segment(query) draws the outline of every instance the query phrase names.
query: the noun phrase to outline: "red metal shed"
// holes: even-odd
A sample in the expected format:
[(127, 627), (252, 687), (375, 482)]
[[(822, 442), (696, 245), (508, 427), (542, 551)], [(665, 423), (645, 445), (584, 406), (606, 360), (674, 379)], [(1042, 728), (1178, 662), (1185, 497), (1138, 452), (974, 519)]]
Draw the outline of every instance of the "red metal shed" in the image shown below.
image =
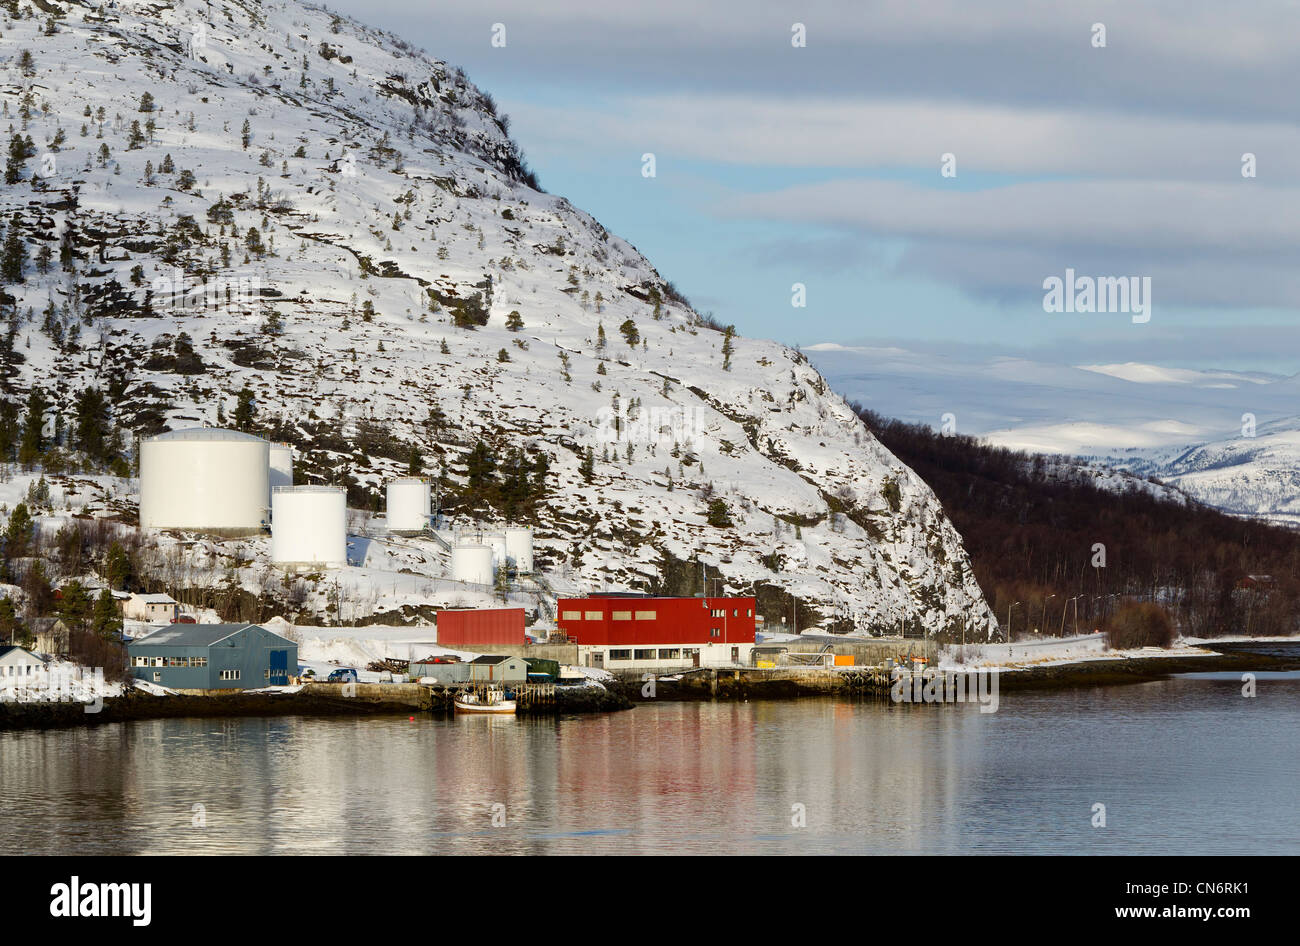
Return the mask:
[(440, 611), (437, 618), (438, 643), (443, 646), (512, 644), (519, 645), (526, 643), (525, 624), (525, 611), (522, 607), (509, 609), (447, 610)]

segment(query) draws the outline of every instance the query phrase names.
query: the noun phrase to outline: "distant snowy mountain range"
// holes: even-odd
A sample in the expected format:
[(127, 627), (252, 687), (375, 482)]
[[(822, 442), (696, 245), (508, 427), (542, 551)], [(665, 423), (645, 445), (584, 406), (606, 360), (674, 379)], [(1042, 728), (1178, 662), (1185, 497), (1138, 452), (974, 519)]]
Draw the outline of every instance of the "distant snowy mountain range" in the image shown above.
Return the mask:
[(1012, 449), (1077, 456), (1094, 465), (1106, 465), (1175, 486), (1194, 498), (1233, 513), (1300, 525), (1300, 377), (1212, 370), (1175, 369), (1137, 363), (1067, 366), (1010, 358), (972, 361), (909, 350), (820, 344), (803, 349), (837, 391), (884, 415), (979, 436)]
[[(37, 382), (51, 395), (50, 416), (71, 417), (75, 393), (91, 383), (107, 388), (114, 422), (134, 436), (229, 418), (242, 386), (254, 393), (257, 420), (291, 442), (311, 479), (377, 489), (418, 455), (421, 472), (444, 479), (444, 497), (470, 482), (467, 458), (479, 440), (497, 455), (547, 460), (536, 524), (544, 594), (675, 586), (707, 565), (724, 577), (711, 588), (796, 594), (829, 628), (893, 628), (904, 611), (928, 627), (995, 627), (956, 531), (928, 487), (878, 443), (802, 355), (780, 344), (734, 336), (703, 320), (638, 251), (562, 198), (539, 191), (491, 98), (454, 68), (387, 34), (297, 2), (233, 0), (99, 4), (69, 0), (18, 0), (19, 17), (0, 15), (0, 97), (10, 134), (9, 184), (0, 192), (5, 237), (22, 245), (22, 278), (0, 286), (9, 332), (4, 366), (6, 400), (17, 405)], [(431, 544), (401, 567), (441, 578), (445, 552)]]

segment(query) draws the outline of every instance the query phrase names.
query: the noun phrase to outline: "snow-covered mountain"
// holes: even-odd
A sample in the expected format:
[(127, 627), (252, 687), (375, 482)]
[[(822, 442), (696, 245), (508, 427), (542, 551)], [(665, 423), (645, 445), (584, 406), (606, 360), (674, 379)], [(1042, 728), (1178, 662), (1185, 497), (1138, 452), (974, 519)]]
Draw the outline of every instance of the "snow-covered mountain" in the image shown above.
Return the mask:
[[(311, 479), (373, 486), (406, 469), (415, 444), (424, 473), (444, 476), (452, 492), (467, 482), (466, 454), (481, 439), (502, 460), (516, 447), (526, 462), (546, 457), (545, 493), (537, 509), (540, 562), (554, 590), (672, 587), (687, 561), (719, 568), (731, 591), (773, 585), (817, 608), (825, 625), (888, 628), (904, 610), (929, 628), (994, 625), (958, 536), (928, 487), (877, 443), (803, 356), (778, 344), (736, 337), (707, 325), (633, 247), (563, 199), (537, 190), (502, 114), (461, 72), (392, 36), (298, 3), (245, 0), (93, 3), (17, 0), (21, 15), (3, 17), (3, 118), (19, 138), (1, 201), (5, 233), (25, 246), (23, 279), (3, 286), (13, 345), (3, 356), (11, 402), (39, 381), (66, 418), (76, 391), (95, 383), (110, 392), (115, 421), (137, 434), (229, 418), (242, 386), (253, 390), (258, 422), (293, 442)], [(435, 569), (442, 553), (435, 547), (402, 567)]]
[[(884, 415), (983, 437), (1006, 448), (1079, 457), (1090, 470), (1110, 468), (1153, 479), (1231, 513), (1300, 525), (1300, 377), (1212, 370), (1175, 369), (1135, 363), (1069, 366), (1012, 358), (966, 360), (894, 348), (849, 347), (825, 343), (804, 349), (837, 391)], [(1115, 485), (1133, 486), (1122, 478)]]

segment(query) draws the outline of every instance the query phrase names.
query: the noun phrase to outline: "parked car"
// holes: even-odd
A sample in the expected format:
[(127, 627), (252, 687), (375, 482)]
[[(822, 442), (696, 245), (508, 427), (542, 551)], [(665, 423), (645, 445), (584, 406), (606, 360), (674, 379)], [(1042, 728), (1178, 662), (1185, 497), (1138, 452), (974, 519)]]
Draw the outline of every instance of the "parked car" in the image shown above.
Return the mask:
[(353, 668), (340, 668), (331, 672), (327, 677), (326, 682), (331, 683), (354, 683), (358, 681), (358, 676), (357, 671)]

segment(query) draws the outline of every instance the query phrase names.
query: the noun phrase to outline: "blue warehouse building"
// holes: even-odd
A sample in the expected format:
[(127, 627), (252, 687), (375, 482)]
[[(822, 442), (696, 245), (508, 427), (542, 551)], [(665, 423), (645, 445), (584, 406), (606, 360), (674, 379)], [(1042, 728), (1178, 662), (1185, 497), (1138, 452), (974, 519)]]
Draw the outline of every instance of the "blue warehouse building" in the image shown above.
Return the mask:
[(176, 689), (206, 690), (215, 689), (250, 689), (289, 683), (289, 676), (298, 672), (298, 644), (254, 624), (173, 624), (155, 631), (127, 645), (131, 672), (138, 679)]

